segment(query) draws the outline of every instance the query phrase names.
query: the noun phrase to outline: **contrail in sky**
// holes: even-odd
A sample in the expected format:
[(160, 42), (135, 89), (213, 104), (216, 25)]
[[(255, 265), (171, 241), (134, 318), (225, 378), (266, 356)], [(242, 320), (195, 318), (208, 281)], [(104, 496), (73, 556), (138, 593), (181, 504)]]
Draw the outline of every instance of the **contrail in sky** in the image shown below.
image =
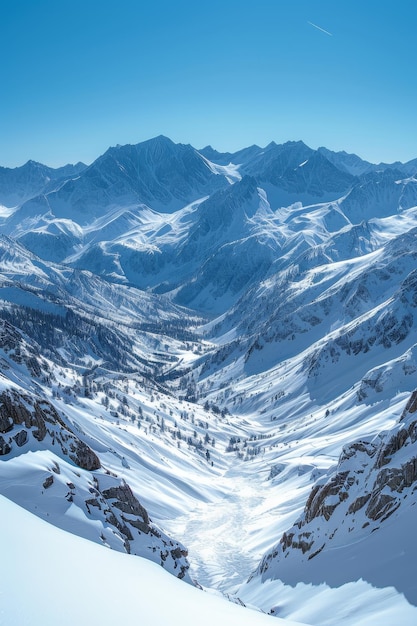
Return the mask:
[(308, 24), (309, 24), (315, 28), (330, 36), (334, 36), (330, 32), (315, 24), (309, 21), (308, 20)]

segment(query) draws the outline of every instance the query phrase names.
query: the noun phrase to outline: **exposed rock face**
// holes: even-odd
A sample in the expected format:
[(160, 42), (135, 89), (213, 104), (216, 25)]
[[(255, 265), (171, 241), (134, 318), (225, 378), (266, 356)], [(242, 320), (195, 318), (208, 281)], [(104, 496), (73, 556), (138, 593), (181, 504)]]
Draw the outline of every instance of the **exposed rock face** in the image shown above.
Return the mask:
[(408, 428), (402, 428), (393, 434), (388, 440), (384, 446), (381, 446), (376, 460), (375, 467), (380, 468), (390, 463), (394, 455), (402, 448), (409, 443), (415, 443), (417, 439), (417, 421), (412, 421), (408, 426)]
[(53, 483), (54, 481), (54, 477), (51, 475), (47, 477), (43, 483), (43, 485), (44, 489), (48, 489)]
[[(80, 508), (81, 527), (85, 528), (85, 535), (114, 549), (146, 557), (158, 563), (179, 578), (186, 578), (189, 583), (187, 552), (183, 546), (169, 537), (152, 523), (146, 510), (140, 503), (128, 484), (109, 471), (102, 468), (100, 460), (96, 453), (74, 433), (66, 421), (49, 401), (12, 389), (6, 389), (0, 395), (0, 455), (4, 460), (30, 451), (53, 451), (60, 459), (47, 467), (47, 473), (39, 471), (39, 486), (42, 491), (42, 504), (38, 501), (36, 513), (43, 511), (55, 525), (65, 527), (65, 513), (70, 506)], [(71, 480), (65, 478), (71, 465)], [(50, 505), (49, 497), (53, 498), (54, 504)], [(54, 513), (55, 508), (62, 513)], [(68, 463), (66, 470), (62, 471)]]
[(274, 571), (279, 573), (279, 561), (288, 557), (295, 551), (300, 551), (308, 561), (314, 558), (327, 548), (331, 549), (333, 538), (345, 522), (352, 537), (351, 541), (355, 541), (354, 537), (361, 536), (362, 529), (369, 527), (369, 532), (374, 531), (400, 508), (404, 501), (408, 496), (407, 504), (417, 502), (417, 421), (414, 414), (417, 410), (417, 391), (413, 391), (398, 424), (390, 431), (380, 434), (372, 441), (358, 441), (344, 448), (335, 471), (314, 486), (307, 501), (303, 514), (290, 530), (284, 533), (280, 541), (263, 559), (256, 572), (264, 577), (273, 562), (275, 566)]
[[(321, 515), (327, 520), (330, 518), (333, 512), (338, 505), (347, 498), (347, 492), (354, 480), (349, 476), (349, 472), (345, 471), (337, 474), (330, 479), (323, 487), (316, 486), (312, 491), (306, 505), (305, 514), (307, 523), (317, 517)], [(333, 499), (330, 505), (331, 496), (337, 496), (337, 499)]]
[(405, 419), (406, 418), (408, 414), (412, 414), (416, 412), (417, 410), (417, 390), (415, 390), (412, 394), (407, 404), (401, 417), (401, 421)]
[(27, 430), (20, 430), (13, 438), (19, 448), (25, 445), (28, 440)]
[(71, 451), (69, 456), (78, 466), (89, 471), (98, 469), (101, 465), (99, 460), (96, 454), (81, 440), (77, 440), (76, 442), (68, 444)]
[(9, 454), (12, 448), (11, 447), (1, 435), (0, 438), (0, 456), (3, 456)]
[[(157, 527), (153, 525), (146, 510), (140, 503), (127, 483), (111, 477), (106, 476), (99, 478), (95, 476), (95, 488), (90, 490), (94, 497), (85, 500), (88, 515), (95, 519), (102, 521), (103, 525), (116, 534), (122, 539), (124, 549), (127, 553), (144, 555), (158, 562), (180, 578), (184, 578), (187, 574), (189, 566), (187, 559), (187, 550), (179, 543), (171, 539)], [(101, 486), (110, 481), (112, 485), (105, 488)], [(150, 556), (146, 554), (146, 550), (150, 552)]]
[(119, 509), (123, 512), (141, 518), (141, 520), (130, 521), (130, 523), (144, 532), (149, 532), (149, 518), (147, 513), (136, 498), (130, 488), (126, 483), (124, 483), (117, 487), (113, 487), (103, 491), (103, 496), (108, 500), (113, 500), (113, 506)]
[(39, 443), (45, 442), (45, 447), (49, 447), (50, 443), (58, 444), (63, 456), (69, 458), (79, 467), (90, 471), (99, 469), (101, 464), (99, 459), (93, 450), (76, 436), (60, 416), (52, 404), (45, 400), (36, 399), (26, 394), (10, 389), (0, 394), (0, 433), (7, 434), (8, 438), (0, 437), (0, 455), (5, 456), (13, 453), (15, 447), (22, 448), (29, 445), (32, 438)]

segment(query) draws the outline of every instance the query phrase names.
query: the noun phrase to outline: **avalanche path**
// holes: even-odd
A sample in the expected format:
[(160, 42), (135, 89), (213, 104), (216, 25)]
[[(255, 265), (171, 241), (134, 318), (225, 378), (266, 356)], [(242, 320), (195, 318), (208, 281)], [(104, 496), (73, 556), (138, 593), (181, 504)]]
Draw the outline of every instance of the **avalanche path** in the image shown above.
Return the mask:
[(165, 525), (175, 536), (183, 537), (189, 550), (189, 558), (191, 565), (191, 576), (204, 587), (216, 589), (224, 593), (230, 593), (247, 579), (256, 566), (262, 553), (262, 546), (256, 552), (250, 549), (256, 532), (256, 510), (264, 501), (262, 479), (257, 473), (251, 473), (246, 463), (234, 458), (235, 464), (218, 479), (217, 486), (228, 495), (215, 501), (201, 503), (188, 515), (180, 517)]

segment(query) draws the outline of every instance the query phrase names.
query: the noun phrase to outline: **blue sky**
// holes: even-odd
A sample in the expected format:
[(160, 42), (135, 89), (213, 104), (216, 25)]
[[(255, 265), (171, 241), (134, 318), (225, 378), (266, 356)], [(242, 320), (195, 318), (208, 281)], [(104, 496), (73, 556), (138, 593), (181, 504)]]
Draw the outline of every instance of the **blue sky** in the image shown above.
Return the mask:
[(175, 141), (202, 147), (209, 143), (218, 150), (231, 151), (250, 145), (301, 139), (314, 148), (324, 145), (330, 149), (351, 151), (372, 162), (406, 160), (417, 157), (417, 3), (411, 0), (332, 0), (212, 0), (208, 2), (187, 1), (143, 0), (1, 0), (0, 9), (0, 165), (14, 167), (32, 159), (54, 166), (81, 160), (88, 164), (111, 145), (138, 142), (163, 133)]

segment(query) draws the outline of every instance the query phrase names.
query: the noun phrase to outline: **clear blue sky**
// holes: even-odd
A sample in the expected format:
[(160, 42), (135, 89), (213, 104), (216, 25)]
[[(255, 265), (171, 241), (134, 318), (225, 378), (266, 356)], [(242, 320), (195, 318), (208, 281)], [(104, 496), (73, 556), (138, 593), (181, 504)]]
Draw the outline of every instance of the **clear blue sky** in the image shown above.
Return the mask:
[(209, 144), (221, 151), (232, 151), (250, 145), (301, 139), (314, 148), (324, 145), (335, 150), (346, 149), (374, 162), (417, 158), (417, 3), (412, 0), (178, 0), (0, 0), (0, 166), (19, 166), (30, 158), (54, 166), (81, 160), (90, 163), (110, 145), (138, 142), (163, 133), (177, 142), (190, 143), (198, 148)]

